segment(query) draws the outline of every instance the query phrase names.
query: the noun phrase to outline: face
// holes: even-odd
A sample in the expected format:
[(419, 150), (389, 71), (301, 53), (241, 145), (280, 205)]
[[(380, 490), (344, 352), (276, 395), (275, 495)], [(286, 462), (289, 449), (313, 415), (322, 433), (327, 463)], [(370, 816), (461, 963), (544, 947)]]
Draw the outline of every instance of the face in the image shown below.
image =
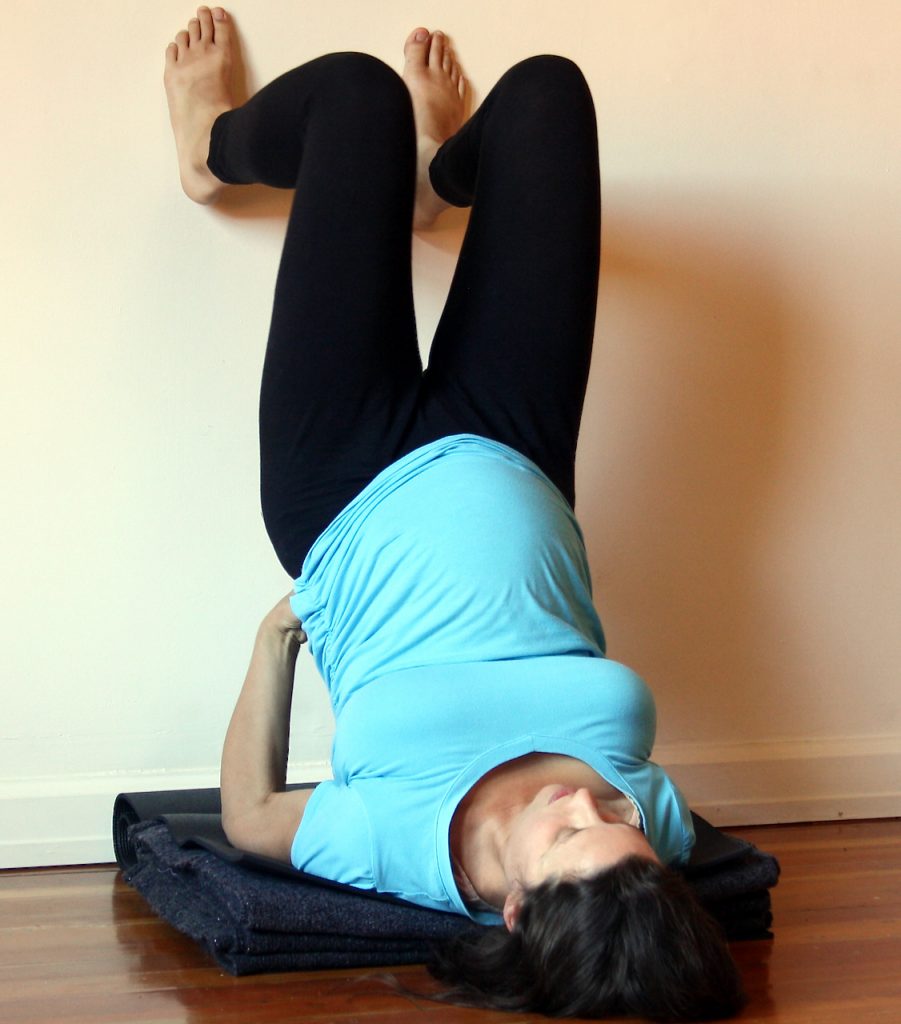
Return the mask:
[(624, 822), (591, 795), (587, 789), (574, 790), (560, 785), (543, 787), (513, 822), (504, 856), (504, 868), (508, 878), (517, 888), (528, 889), (550, 878), (588, 877), (632, 854), (659, 861), (641, 830)]

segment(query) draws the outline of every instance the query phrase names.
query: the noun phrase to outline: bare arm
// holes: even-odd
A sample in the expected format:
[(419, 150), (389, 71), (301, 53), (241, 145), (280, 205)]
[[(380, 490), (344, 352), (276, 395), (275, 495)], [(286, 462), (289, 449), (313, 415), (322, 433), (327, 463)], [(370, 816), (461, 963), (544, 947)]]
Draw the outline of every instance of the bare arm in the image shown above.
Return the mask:
[(223, 749), (220, 777), (223, 827), (230, 842), (242, 849), (290, 862), (291, 845), (312, 790), (285, 791), (291, 706), (296, 658), (305, 636), (285, 597), (266, 617), (258, 630), (248, 671), (229, 726)]

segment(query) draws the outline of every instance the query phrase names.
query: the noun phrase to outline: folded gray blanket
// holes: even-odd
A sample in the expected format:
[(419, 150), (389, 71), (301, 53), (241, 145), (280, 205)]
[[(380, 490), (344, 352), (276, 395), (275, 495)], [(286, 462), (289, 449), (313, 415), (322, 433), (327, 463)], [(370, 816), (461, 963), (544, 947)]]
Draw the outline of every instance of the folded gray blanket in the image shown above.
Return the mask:
[[(115, 850), (126, 881), (137, 888), (158, 915), (202, 945), (226, 971), (238, 975), (276, 971), (416, 963), (427, 959), (434, 945), (464, 929), (478, 927), (464, 917), (423, 908), (379, 894), (365, 892), (299, 872), (289, 866), (233, 849), (222, 834), (216, 789), (178, 793), (124, 794), (117, 798), (113, 823)], [(695, 815), (698, 842), (685, 874), (703, 903), (732, 939), (768, 937), (772, 919), (769, 892), (780, 872), (776, 860), (742, 840), (726, 835)]]
[(421, 962), (429, 954), (430, 942), (448, 937), (469, 924), (463, 917), (375, 899), (368, 895), (280, 877), (230, 863), (205, 850), (179, 847), (165, 823), (146, 822), (133, 826), (132, 835), (137, 861), (124, 875), (162, 918), (201, 944), (225, 970), (237, 975), (259, 972), (410, 963)]

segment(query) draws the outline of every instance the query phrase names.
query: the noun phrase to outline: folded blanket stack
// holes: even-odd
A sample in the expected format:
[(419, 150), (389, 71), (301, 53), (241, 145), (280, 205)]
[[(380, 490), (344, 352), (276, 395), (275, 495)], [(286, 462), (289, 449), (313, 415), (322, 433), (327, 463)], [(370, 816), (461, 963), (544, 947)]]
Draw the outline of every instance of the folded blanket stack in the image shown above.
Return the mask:
[[(203, 946), (227, 972), (238, 975), (277, 971), (417, 963), (427, 959), (433, 946), (461, 930), (477, 927), (463, 917), (423, 908), (295, 871), (292, 867), (233, 849), (220, 829), (218, 790), (178, 793), (124, 794), (117, 798), (113, 822), (116, 855), (127, 882), (135, 887), (158, 915)], [(769, 889), (777, 882), (779, 868), (775, 859), (742, 840), (726, 835), (695, 815), (698, 842), (685, 874), (703, 904), (719, 921), (731, 939), (768, 937), (771, 920)]]
[(203, 946), (227, 972), (238, 975), (263, 972), (410, 963), (420, 962), (427, 956), (430, 941), (444, 938), (468, 924), (464, 918), (411, 906), (395, 904), (301, 880), (280, 877), (230, 863), (204, 850), (179, 847), (165, 823), (145, 822), (132, 827), (132, 836), (137, 862), (124, 876), (144, 897), (158, 915)]
[(777, 884), (780, 868), (776, 858), (759, 850), (751, 843), (720, 831), (692, 811), (697, 841), (690, 860), (682, 871), (693, 887), (700, 903), (718, 920), (728, 939), (735, 940), (771, 937), (769, 930), (772, 920), (770, 889)]

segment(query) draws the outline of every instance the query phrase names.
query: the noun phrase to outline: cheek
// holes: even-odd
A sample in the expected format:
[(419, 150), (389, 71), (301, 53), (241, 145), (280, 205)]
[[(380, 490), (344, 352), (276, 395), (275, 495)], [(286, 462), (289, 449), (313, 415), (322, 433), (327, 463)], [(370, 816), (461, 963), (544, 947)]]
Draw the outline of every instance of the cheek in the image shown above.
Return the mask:
[(556, 840), (561, 827), (560, 821), (543, 818), (538, 818), (531, 821), (520, 837), (521, 842), (520, 846), (523, 856), (523, 860), (533, 872), (538, 871), (549, 857), (553, 856)]

